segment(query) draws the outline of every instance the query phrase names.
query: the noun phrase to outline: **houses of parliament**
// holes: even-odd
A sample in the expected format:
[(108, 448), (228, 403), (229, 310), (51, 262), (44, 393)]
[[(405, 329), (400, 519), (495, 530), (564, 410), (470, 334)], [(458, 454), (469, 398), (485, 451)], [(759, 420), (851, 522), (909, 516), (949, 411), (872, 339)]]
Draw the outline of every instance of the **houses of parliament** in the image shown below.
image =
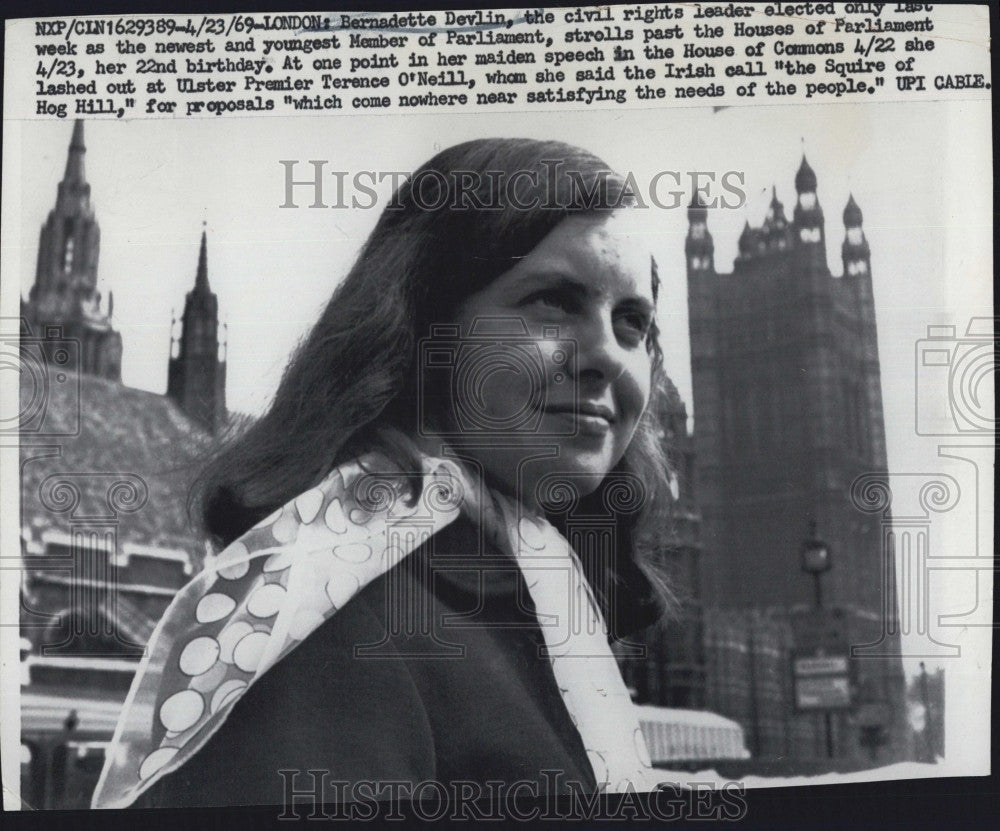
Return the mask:
[[(97, 288), (100, 234), (85, 173), (84, 121), (74, 123), (64, 175), (58, 187), (55, 205), (41, 231), (35, 280), (26, 303), (22, 301), (21, 316), (34, 333), (58, 328), (62, 338), (79, 344), (64, 367), (81, 374), (121, 383), (122, 337), (113, 327), (113, 293), (109, 293), (106, 304)], [(226, 421), (224, 360), (220, 358), (218, 299), (209, 286), (206, 236), (203, 231), (194, 285), (186, 297), (177, 352), (170, 357), (167, 396), (195, 423), (212, 434)]]
[[(827, 267), (827, 229), (815, 174), (804, 157), (794, 178), (795, 204), (789, 219), (775, 189), (763, 226), (744, 228), (731, 272), (717, 271), (708, 208), (690, 205), (684, 256), (687, 272), (695, 428), (688, 429), (686, 408), (674, 387), (660, 416), (665, 444), (681, 485), (658, 547), (680, 596), (678, 614), (644, 632), (645, 659), (622, 658), (622, 671), (637, 703), (675, 713), (675, 752), (659, 762), (725, 769), (719, 746), (704, 738), (712, 719), (738, 726), (748, 750), (731, 758), (734, 773), (774, 770), (792, 772), (819, 761), (839, 769), (906, 758), (911, 741), (905, 722), (893, 566), (883, 550), (877, 518), (859, 511), (849, 495), (860, 474), (887, 474), (870, 252), (860, 207), (852, 197), (844, 208), (840, 274)], [(58, 807), (85, 805), (145, 641), (171, 598), (202, 566), (208, 550), (186, 511), (188, 489), (213, 438), (232, 422), (225, 398), (226, 361), (220, 341), (219, 303), (210, 286), (206, 232), (192, 252), (193, 280), (170, 352), (165, 395), (126, 387), (121, 381), (122, 337), (114, 328), (113, 295), (98, 292), (100, 231), (85, 170), (85, 125), (75, 122), (54, 205), (41, 229), (34, 282), (21, 306), (22, 797), (27, 805)], [(838, 626), (840, 640), (882, 656), (851, 659), (849, 702), (824, 717), (799, 705), (791, 669), (804, 619), (814, 612), (813, 586), (800, 567), (803, 537), (819, 535), (831, 553), (832, 566), (822, 578), (827, 624)]]

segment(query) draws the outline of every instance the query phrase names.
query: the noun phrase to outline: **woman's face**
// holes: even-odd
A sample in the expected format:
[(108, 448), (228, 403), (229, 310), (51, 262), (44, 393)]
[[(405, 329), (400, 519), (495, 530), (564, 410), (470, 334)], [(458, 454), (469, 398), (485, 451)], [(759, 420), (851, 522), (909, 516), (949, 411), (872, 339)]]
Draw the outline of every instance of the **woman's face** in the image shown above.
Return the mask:
[(529, 505), (538, 505), (540, 479), (553, 473), (569, 480), (581, 494), (592, 492), (619, 461), (631, 441), (650, 394), (652, 358), (647, 348), (647, 335), (654, 316), (650, 252), (636, 226), (634, 214), (628, 209), (609, 214), (568, 217), (512, 268), (461, 304), (452, 323), (459, 323), (465, 373), (452, 386), (451, 442), (478, 461), (496, 483)]

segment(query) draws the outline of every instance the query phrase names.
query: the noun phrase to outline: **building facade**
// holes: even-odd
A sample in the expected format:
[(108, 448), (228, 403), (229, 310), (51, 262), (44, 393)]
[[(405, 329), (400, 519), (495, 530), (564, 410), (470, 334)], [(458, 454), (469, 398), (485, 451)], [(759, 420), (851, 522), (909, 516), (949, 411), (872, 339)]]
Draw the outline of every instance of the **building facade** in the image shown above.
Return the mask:
[[(795, 615), (808, 615), (817, 602), (839, 610), (841, 635), (854, 649), (851, 666), (853, 708), (831, 716), (835, 756), (861, 755), (861, 710), (880, 712), (887, 743), (906, 744), (893, 561), (882, 542), (881, 520), (859, 507), (851, 489), (860, 476), (888, 476), (870, 254), (860, 210), (852, 195), (843, 212), (842, 272), (832, 273), (827, 264), (827, 230), (814, 172), (804, 157), (795, 178), (796, 203), (790, 220), (775, 190), (762, 227), (745, 226), (731, 272), (717, 271), (706, 206), (692, 202), (686, 248), (695, 424), (694, 443), (702, 528), (701, 584), (706, 607), (745, 615), (733, 628), (743, 643), (765, 615), (777, 627), (801, 631)], [(800, 554), (812, 522), (828, 548), (832, 568), (821, 577), (822, 597), (800, 566)], [(768, 706), (781, 704), (790, 724), (797, 719), (793, 704), (777, 685)], [(765, 747), (761, 724), (747, 725), (746, 704), (742, 716), (712, 697), (722, 713), (741, 719)], [(775, 648), (792, 649), (801, 644), (775, 633)], [(807, 738), (791, 751), (808, 755), (814, 739)], [(713, 690), (727, 689), (724, 679), (716, 679)]]

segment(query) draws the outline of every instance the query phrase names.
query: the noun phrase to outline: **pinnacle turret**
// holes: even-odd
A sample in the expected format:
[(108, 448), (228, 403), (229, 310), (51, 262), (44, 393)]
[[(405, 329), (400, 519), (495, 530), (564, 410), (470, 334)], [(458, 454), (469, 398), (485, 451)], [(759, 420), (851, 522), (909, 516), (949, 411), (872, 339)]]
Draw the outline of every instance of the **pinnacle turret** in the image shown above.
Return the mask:
[(707, 209), (701, 199), (699, 194), (695, 191), (687, 211), (689, 226), (688, 234), (685, 243), (685, 249), (689, 271), (696, 272), (711, 271), (714, 267), (714, 243), (712, 237), (707, 228)]
[(843, 217), (844, 224), (846, 228), (861, 227), (863, 220), (863, 216), (861, 211), (854, 198), (852, 193), (844, 210)]
[(707, 221), (707, 209), (702, 201), (700, 195), (696, 192), (692, 194), (692, 198), (687, 210), (687, 215), (689, 223), (701, 222), (703, 223)]
[(852, 194), (851, 194), (843, 213), (843, 217), (845, 228), (845, 237), (842, 247), (842, 256), (844, 264), (844, 274), (851, 276), (869, 273), (870, 249), (862, 227), (863, 215)]
[(795, 181), (795, 186), (797, 193), (815, 193), (817, 186), (817, 178), (815, 173), (803, 153), (802, 160), (799, 169), (796, 174)]

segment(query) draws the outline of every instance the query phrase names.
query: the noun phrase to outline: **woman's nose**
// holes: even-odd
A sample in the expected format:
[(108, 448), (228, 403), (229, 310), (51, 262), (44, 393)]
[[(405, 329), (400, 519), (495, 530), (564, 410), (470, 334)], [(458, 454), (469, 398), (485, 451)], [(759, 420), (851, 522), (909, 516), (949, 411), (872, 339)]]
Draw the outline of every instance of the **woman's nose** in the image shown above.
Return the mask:
[(595, 318), (577, 332), (577, 374), (581, 383), (611, 383), (617, 380), (626, 369), (625, 352), (616, 335), (610, 315), (603, 315), (599, 318)]

